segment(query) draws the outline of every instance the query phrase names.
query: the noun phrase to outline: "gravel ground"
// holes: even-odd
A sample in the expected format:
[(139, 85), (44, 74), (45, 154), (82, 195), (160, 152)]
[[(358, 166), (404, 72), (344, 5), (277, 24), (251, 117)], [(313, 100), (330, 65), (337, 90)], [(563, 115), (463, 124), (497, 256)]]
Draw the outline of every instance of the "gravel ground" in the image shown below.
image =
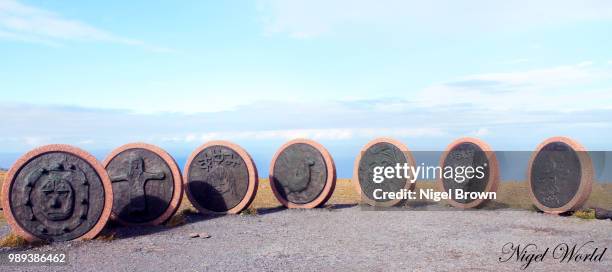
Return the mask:
[[(454, 270), (517, 271), (522, 264), (514, 260), (504, 263), (499, 262), (502, 246), (510, 241), (516, 244), (535, 243), (540, 248), (553, 247), (562, 242), (581, 245), (591, 240), (600, 248), (612, 246), (612, 222), (555, 216), (526, 211), (515, 211), (506, 209), (470, 211), (366, 211), (358, 206), (336, 206), (332, 208), (301, 210), (269, 209), (257, 215), (242, 215), (215, 217), (191, 215), (187, 224), (178, 227), (118, 228), (116, 240), (60, 243), (25, 250), (25, 252), (46, 252), (50, 250), (63, 250), (68, 252), (70, 265), (53, 267), (27, 266), (10, 267), (11, 271), (209, 271), (223, 270), (246, 271), (277, 270), (336, 271), (431, 270), (439, 271)], [(612, 271), (612, 253), (609, 248), (601, 262), (560, 263), (548, 256), (543, 263), (532, 263), (526, 271), (560, 270), (565, 271)], [(190, 233), (209, 233), (211, 238), (190, 238)], [(8, 233), (8, 227), (0, 227), (1, 235)], [(15, 251), (4, 248), (0, 252)]]

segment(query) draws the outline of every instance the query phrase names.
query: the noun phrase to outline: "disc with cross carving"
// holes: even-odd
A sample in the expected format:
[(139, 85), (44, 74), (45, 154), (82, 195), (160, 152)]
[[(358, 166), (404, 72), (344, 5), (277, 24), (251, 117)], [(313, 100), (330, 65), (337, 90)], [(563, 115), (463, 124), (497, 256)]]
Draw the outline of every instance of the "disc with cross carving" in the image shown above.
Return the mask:
[(9, 171), (2, 187), (2, 201), (5, 218), (15, 233), (29, 241), (66, 241), (76, 239), (92, 239), (101, 231), (110, 216), (113, 198), (111, 185), (106, 172), (102, 166), (92, 155), (78, 148), (66, 145), (47, 145), (35, 149), (20, 157)]
[(255, 197), (258, 185), (257, 169), (250, 155), (241, 147), (233, 143), (225, 141), (211, 141), (197, 148), (191, 155), (186, 164), (185, 184), (187, 195), (192, 204), (202, 213), (213, 214), (236, 214), (248, 207)]
[(270, 167), (270, 184), (274, 194), (281, 204), (289, 208), (313, 208), (324, 204), (332, 195), (335, 187), (336, 179), (336, 169), (332, 158), (328, 151), (320, 144), (311, 140), (303, 139), (295, 139), (284, 144), (273, 157)]
[(125, 225), (155, 225), (163, 223), (175, 213), (181, 201), (183, 192), (181, 173), (174, 159), (166, 152), (160, 148), (153, 145), (142, 143), (130, 143), (116, 149), (105, 159), (104, 164), (113, 187), (114, 198), (111, 218)]

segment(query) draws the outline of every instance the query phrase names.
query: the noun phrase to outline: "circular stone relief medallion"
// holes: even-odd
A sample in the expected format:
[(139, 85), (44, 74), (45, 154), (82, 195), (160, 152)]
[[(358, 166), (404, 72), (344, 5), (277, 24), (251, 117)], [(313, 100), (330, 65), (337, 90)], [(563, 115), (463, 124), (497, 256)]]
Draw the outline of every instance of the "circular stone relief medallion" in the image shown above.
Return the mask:
[(554, 137), (548, 139), (541, 143), (531, 157), (527, 175), (529, 183), (530, 195), (533, 202), (540, 210), (550, 213), (557, 214), (577, 209), (582, 206), (589, 196), (591, 191), (593, 175), (593, 168), (591, 160), (586, 150), (577, 142), (565, 137)]
[(279, 201), (285, 206), (289, 208), (313, 208), (324, 204), (331, 196), (335, 188), (336, 176), (336, 169), (332, 158), (326, 149), (321, 145), (311, 140), (303, 139), (297, 139), (286, 143), (278, 150), (274, 156), (270, 166), (270, 183), (274, 194)]
[(374, 198), (374, 191), (379, 189), (383, 192), (399, 192), (401, 189), (414, 190), (415, 183), (411, 183), (409, 178), (400, 178), (386, 179), (379, 183), (374, 182), (374, 167), (394, 167), (398, 164), (402, 165), (406, 164), (411, 166), (415, 166), (415, 161), (412, 155), (406, 146), (400, 142), (396, 140), (388, 138), (379, 138), (371, 141), (364, 146), (355, 161), (353, 176), (353, 183), (357, 191), (361, 196), (362, 201), (373, 206), (392, 206), (399, 203), (402, 199), (397, 199), (387, 200)]
[(125, 225), (155, 225), (163, 223), (175, 213), (181, 201), (183, 193), (181, 173), (174, 159), (166, 152), (160, 148), (149, 144), (141, 143), (130, 143), (122, 146), (112, 151), (105, 160), (104, 164), (112, 184), (114, 197), (111, 218)]
[(244, 149), (237, 145), (226, 141), (211, 141), (196, 149), (191, 155), (186, 164), (185, 183), (187, 195), (192, 204), (202, 213), (211, 214), (236, 214), (248, 207), (256, 195), (258, 184), (258, 176), (255, 164), (250, 156)]
[[(487, 200), (484, 198), (472, 197), (471, 192), (481, 193), (490, 192), (496, 192), (499, 184), (499, 169), (497, 160), (494, 152), (489, 145), (479, 139), (471, 138), (460, 138), (451, 143), (441, 157), (440, 164), (443, 176), (438, 179), (437, 184), (438, 190), (445, 192), (451, 191), (451, 198), (446, 200), (450, 204), (455, 207), (462, 208), (471, 208), (476, 207)], [(460, 192), (468, 193), (459, 199), (456, 194)], [(467, 172), (466, 169), (472, 169)], [(452, 174), (448, 172), (452, 170)]]
[(66, 241), (76, 239), (92, 239), (101, 231), (110, 216), (113, 198), (111, 185), (106, 172), (102, 166), (92, 155), (78, 148), (66, 145), (47, 145), (35, 149), (20, 157), (9, 171), (2, 188), (4, 214), (9, 224), (15, 233), (29, 241), (45, 240), (50, 242), (57, 241)]

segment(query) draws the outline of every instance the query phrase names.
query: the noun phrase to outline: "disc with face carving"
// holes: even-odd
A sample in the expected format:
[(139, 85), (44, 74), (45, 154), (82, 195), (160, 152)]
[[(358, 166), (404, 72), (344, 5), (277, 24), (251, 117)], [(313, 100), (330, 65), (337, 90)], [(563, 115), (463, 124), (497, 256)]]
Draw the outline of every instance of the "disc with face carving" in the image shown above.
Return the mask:
[(179, 204), (182, 193), (182, 182), (180, 172), (174, 160), (164, 151), (154, 146), (141, 143), (135, 143), (121, 146), (109, 155), (104, 164), (112, 183), (114, 196), (112, 218), (124, 224), (158, 224), (163, 222), (175, 212)]
[(272, 163), (270, 178), (271, 185), (276, 197), (285, 205), (291, 207), (301, 207), (310, 208), (324, 203), (333, 192), (333, 188), (335, 184), (335, 169), (331, 157), (323, 147), (311, 141), (305, 140), (295, 140), (286, 145), (278, 151)]
[(451, 205), (461, 208), (470, 208), (475, 207), (487, 200), (483, 198), (472, 198), (471, 194), (464, 198), (456, 198), (457, 189), (461, 189), (464, 192), (495, 192), (499, 183), (498, 170), (498, 164), (495, 156), (486, 143), (474, 138), (463, 138), (457, 140), (449, 146), (450, 148), (443, 155), (441, 166), (444, 174), (449, 168), (452, 172), (452, 175), (443, 176), (440, 180), (441, 190), (444, 191), (452, 190), (452, 194), (453, 198), (448, 200)]
[(559, 208), (567, 204), (575, 197), (579, 190), (582, 174), (582, 169), (578, 155), (568, 144), (561, 142), (551, 142), (541, 148), (533, 161), (530, 175), (532, 192), (536, 199), (543, 205), (550, 208)]
[(79, 149), (63, 145), (50, 145), (33, 150), (19, 159), (8, 173), (3, 189), (4, 211), (7, 219), (17, 234), (29, 240), (64, 241), (80, 238), (93, 238), (102, 228), (108, 219), (112, 202), (112, 194), (108, 178), (103, 168), (91, 155)]
[(201, 213), (238, 213), (249, 205), (255, 197), (258, 181), (256, 168), (251, 158), (246, 151), (237, 145), (224, 141), (213, 141), (202, 146), (193, 153), (186, 166), (186, 188), (189, 199)]

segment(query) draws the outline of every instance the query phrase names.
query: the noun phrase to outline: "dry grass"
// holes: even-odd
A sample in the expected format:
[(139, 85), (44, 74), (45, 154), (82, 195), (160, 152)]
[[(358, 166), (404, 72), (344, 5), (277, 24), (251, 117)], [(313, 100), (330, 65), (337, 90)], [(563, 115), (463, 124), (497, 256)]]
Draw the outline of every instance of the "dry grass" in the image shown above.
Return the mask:
[(30, 242), (24, 239), (23, 238), (12, 233), (10, 233), (0, 238), (0, 247), (13, 247), (11, 248), (20, 247), (34, 247), (41, 246), (46, 244), (48, 243), (44, 241), (40, 241)]
[(9, 234), (3, 237), (2, 236), (2, 240), (0, 240), (0, 247), (24, 247), (30, 245), (30, 243), (24, 239), (12, 233), (9, 233)]
[(185, 195), (183, 199), (183, 200), (176, 214), (171, 217), (165, 224), (165, 226), (170, 227), (174, 227), (182, 225), (186, 223), (186, 216), (197, 213), (197, 211), (191, 204), (186, 197)]
[(245, 209), (241, 212), (240, 211), (240, 215), (256, 215), (258, 214), (258, 210), (256, 208), (250, 207), (248, 207)]
[[(6, 172), (0, 171), (0, 192), (2, 187), (2, 186), (6, 176)], [(0, 224), (4, 224), (5, 222), (4, 214), (2, 212), (0, 215)], [(2, 197), (0, 194), (0, 203), (2, 203)], [(2, 205), (0, 205), (0, 208), (2, 208)]]
[(107, 231), (101, 234), (94, 238), (96, 239), (96, 240), (109, 242), (115, 240), (116, 238), (116, 232), (114, 231)]
[(593, 183), (592, 191), (587, 201), (584, 206), (591, 208), (597, 207), (609, 210), (612, 210), (612, 183)]
[(583, 209), (585, 210), (580, 210), (575, 212), (573, 215), (579, 218), (584, 219), (596, 219), (595, 214), (595, 210), (593, 209)]
[[(356, 192), (350, 180), (351, 179), (338, 179), (336, 185), (334, 192), (327, 204), (354, 204), (359, 202), (359, 196)], [(256, 197), (249, 208), (252, 209), (273, 208), (278, 207), (281, 205), (275, 197), (270, 186), (269, 180), (261, 178), (260, 181)]]
[[(1, 171), (0, 172), (0, 188), (2, 188), (2, 184), (3, 184), (5, 177), (6, 179), (6, 174), (8, 173)], [(1, 197), (0, 200), (1, 202)]]

